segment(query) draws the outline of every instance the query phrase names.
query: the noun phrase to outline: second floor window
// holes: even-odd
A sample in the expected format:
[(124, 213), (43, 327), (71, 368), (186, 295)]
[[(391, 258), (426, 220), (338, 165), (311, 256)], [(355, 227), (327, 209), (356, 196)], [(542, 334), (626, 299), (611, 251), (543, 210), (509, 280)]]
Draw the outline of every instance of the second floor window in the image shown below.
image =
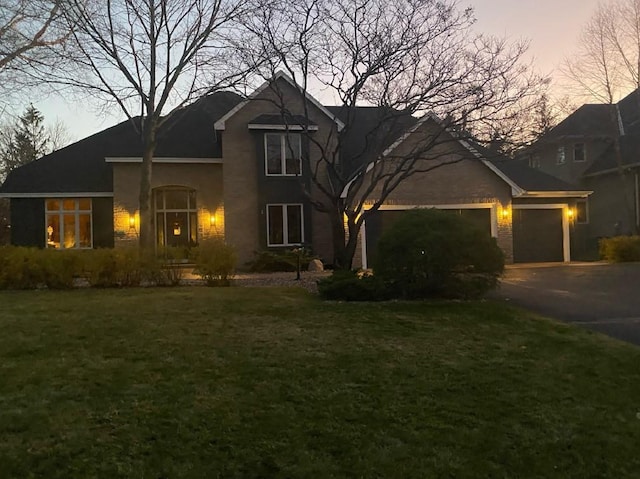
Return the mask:
[(564, 146), (560, 146), (557, 150), (556, 162), (558, 165), (566, 163), (565, 162), (565, 148)]
[(574, 162), (583, 162), (586, 160), (585, 149), (585, 144), (583, 143), (575, 143), (574, 146)]
[(267, 175), (278, 176), (296, 176), (301, 174), (301, 138), (300, 134), (286, 133), (267, 133), (265, 136), (265, 157), (266, 163), (265, 167)]

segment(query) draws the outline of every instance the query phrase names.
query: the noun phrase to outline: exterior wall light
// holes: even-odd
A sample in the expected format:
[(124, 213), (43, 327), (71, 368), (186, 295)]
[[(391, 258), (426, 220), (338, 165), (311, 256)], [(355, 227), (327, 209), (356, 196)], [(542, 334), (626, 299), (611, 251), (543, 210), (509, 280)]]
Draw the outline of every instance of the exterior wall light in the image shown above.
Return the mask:
[(130, 229), (134, 229), (136, 224), (135, 215), (131, 214), (129, 216), (128, 224), (129, 222), (129, 227)]
[(502, 208), (502, 212), (501, 213), (502, 217), (504, 220), (508, 219), (509, 215), (509, 209), (508, 207), (506, 208)]
[(209, 219), (210, 227), (215, 227), (216, 225), (216, 218), (215, 213), (211, 213), (209, 216)]
[(567, 211), (567, 216), (570, 221), (574, 221), (573, 220), (575, 217), (575, 213), (573, 209), (572, 208), (568, 208)]

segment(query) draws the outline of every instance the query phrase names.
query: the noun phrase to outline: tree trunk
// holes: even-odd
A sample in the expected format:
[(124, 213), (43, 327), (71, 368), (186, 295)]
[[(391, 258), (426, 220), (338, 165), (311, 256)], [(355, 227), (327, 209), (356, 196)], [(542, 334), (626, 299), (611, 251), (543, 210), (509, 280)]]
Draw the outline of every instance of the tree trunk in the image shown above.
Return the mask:
[(140, 242), (139, 247), (143, 250), (148, 251), (152, 251), (154, 247), (154, 237), (152, 223), (151, 198), (152, 194), (151, 182), (152, 180), (152, 162), (155, 151), (155, 128), (153, 122), (150, 118), (146, 118), (143, 128), (143, 154), (140, 175), (140, 189), (139, 200), (140, 222)]
[(616, 105), (611, 105), (610, 112), (610, 120), (612, 124), (614, 148), (614, 152), (617, 166), (617, 171), (620, 181), (620, 189), (624, 206), (625, 223), (626, 227), (623, 231), (620, 231), (621, 234), (636, 232), (636, 227), (635, 210), (630, 203), (627, 191), (627, 175), (624, 169), (621, 146), (621, 140), (623, 132), (619, 123), (619, 117), (618, 110)]
[(340, 209), (336, 209), (331, 219), (334, 262), (334, 269), (339, 270), (351, 270), (353, 266), (353, 260), (357, 246), (358, 236), (360, 230), (360, 226), (348, 218), (346, 226), (344, 220), (344, 212)]

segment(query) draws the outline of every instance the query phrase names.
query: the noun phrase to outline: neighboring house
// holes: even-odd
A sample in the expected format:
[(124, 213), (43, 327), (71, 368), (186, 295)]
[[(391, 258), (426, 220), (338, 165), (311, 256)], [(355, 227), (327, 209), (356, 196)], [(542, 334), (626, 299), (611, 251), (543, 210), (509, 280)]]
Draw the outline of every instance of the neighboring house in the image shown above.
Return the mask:
[[(584, 104), (546, 134), (526, 151), (526, 160), (531, 167), (566, 181), (576, 188), (593, 191), (593, 195), (578, 201), (573, 242), (574, 258), (592, 259), (597, 256), (598, 239), (615, 235), (637, 233), (640, 225), (639, 181), (640, 163), (640, 121), (639, 92), (635, 91), (615, 105), (599, 104)], [(616, 143), (614, 139), (622, 132), (619, 143), (620, 155), (616, 153)]]
[[(357, 157), (352, 150), (364, 150), (379, 138), (370, 138), (370, 127), (381, 110), (377, 108), (360, 108), (347, 112), (344, 108), (324, 106), (307, 94), (304, 104), (297, 85), (284, 74), (278, 74), (246, 99), (228, 91), (209, 95), (175, 113), (162, 127), (154, 159), (152, 183), (154, 228), (157, 246), (193, 246), (210, 237), (221, 237), (236, 247), (241, 265), (252, 259), (255, 251), (307, 245), (327, 264), (333, 263), (331, 232), (327, 216), (313, 208), (305, 191), (313, 191), (309, 172), (320, 156), (315, 142), (306, 141), (300, 130), (311, 131), (318, 142), (334, 141), (347, 113), (357, 120), (341, 140), (345, 159)], [(496, 238), (509, 261), (568, 261), (571, 257), (572, 210), (591, 193), (540, 172), (530, 172), (526, 165), (494, 157), (481, 147), (456, 139), (450, 152), (464, 158), (428, 173), (415, 174), (404, 181), (362, 228), (355, 266), (369, 265), (380, 234), (404, 210), (417, 207), (438, 207), (469, 217)], [(122, 122), (13, 171), (0, 188), (0, 196), (11, 198), (12, 244), (62, 249), (112, 247), (136, 242), (139, 223), (138, 206), (141, 145), (130, 122)], [(435, 122), (430, 116), (418, 120), (408, 116), (401, 125), (403, 131), (391, 131), (385, 140), (388, 155), (402, 155)], [(285, 96), (289, 113), (285, 118), (273, 99)]]

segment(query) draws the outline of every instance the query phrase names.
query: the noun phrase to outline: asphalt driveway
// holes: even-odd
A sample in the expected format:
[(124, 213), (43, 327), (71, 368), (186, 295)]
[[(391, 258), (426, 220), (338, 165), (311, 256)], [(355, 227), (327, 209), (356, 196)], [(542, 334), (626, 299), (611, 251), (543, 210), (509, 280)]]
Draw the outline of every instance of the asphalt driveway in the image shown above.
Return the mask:
[(513, 303), (544, 315), (580, 325), (628, 342), (640, 345), (640, 263), (611, 264), (597, 263), (572, 263), (570, 264), (514, 265), (507, 268), (499, 290), (493, 296)]

